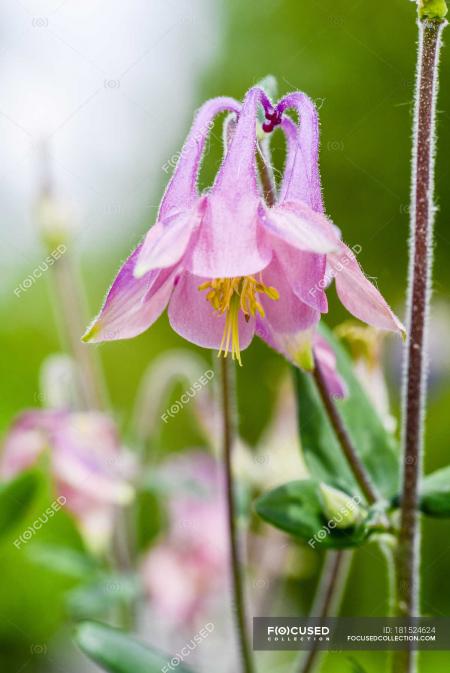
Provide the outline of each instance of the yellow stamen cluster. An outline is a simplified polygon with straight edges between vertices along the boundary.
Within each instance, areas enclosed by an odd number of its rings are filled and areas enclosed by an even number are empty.
[[[278,300],[279,294],[275,288],[267,286],[263,283],[261,273],[258,280],[252,276],[229,278],[219,278],[208,281],[199,286],[199,291],[209,290],[206,297],[218,316],[226,314],[226,320],[221,344],[218,356],[222,354],[226,357],[231,347],[232,358],[237,360],[242,365],[240,352],[239,335],[239,312],[242,312],[246,321],[258,314],[264,319],[265,311],[259,301],[258,294],[264,294],[272,300]]]

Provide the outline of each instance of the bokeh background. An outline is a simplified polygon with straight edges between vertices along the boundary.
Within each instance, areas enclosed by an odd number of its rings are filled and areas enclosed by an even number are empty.
[[[164,166],[180,148],[196,107],[207,97],[224,94],[241,98],[247,89],[269,73],[277,77],[280,94],[297,88],[305,91],[319,104],[321,123],[321,166],[326,208],[349,244],[361,245],[360,262],[398,313],[404,315],[407,264],[411,121],[416,45],[415,6],[407,0],[368,3],[361,0],[160,0],[22,1],[0,6],[0,157],[1,284],[0,361],[0,433],[5,433],[15,415],[24,408],[40,406],[39,371],[46,356],[61,351],[58,322],[48,273],[17,297],[14,290],[46,256],[34,210],[42,172],[38,147],[46,140],[54,190],[70,214],[73,251],[79,261],[90,317],[94,315],[119,265],[152,223],[169,174]],[[11,672],[65,670],[60,653],[72,654],[63,596],[74,580],[35,565],[7,541],[0,550],[0,669]],[[426,472],[448,463],[450,385],[449,209],[450,103],[450,51],[444,47],[438,108],[437,201],[434,310],[431,323],[430,401],[427,426]],[[151,330],[133,341],[108,344],[97,349],[103,364],[113,406],[124,437],[129,432],[135,395],[144,370],[162,351],[186,346],[162,317]],[[245,440],[255,447],[267,423],[285,363],[262,344],[254,342],[238,375],[240,430]],[[448,580],[450,527],[446,522],[425,521],[423,544],[423,609],[426,614],[450,614],[450,590]],[[385,578],[380,554],[374,546],[357,553],[342,610],[344,614],[383,614]],[[201,441],[189,408],[160,432],[158,451],[178,452]],[[391,339],[387,341],[386,364],[394,408],[398,412],[401,351]],[[201,174],[204,186],[210,182],[220,160],[220,131],[213,130]],[[43,538],[77,544],[71,521],[61,517],[42,532]],[[444,673],[450,665],[448,653],[423,655],[423,670]],[[344,654],[331,654],[323,661],[323,672],[352,671]],[[357,658],[373,672],[383,670],[383,655],[363,654]],[[347,317],[332,295],[328,320],[333,326]],[[310,595],[315,579],[315,567],[299,581],[299,594]],[[49,642],[57,655],[49,657],[38,648]],[[282,169],[282,145],[275,152],[276,165]],[[43,493],[35,511],[41,511],[50,494]],[[213,363],[213,354],[201,353]]]

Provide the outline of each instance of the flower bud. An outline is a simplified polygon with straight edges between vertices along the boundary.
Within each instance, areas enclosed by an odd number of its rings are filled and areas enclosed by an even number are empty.
[[[335,523],[335,527],[339,529],[344,529],[360,524],[364,517],[364,511],[358,506],[362,499],[358,496],[349,497],[346,493],[322,483],[319,486],[322,499],[323,511],[326,518]]]
[[[62,244],[67,244],[70,234],[69,216],[67,210],[51,196],[47,195],[42,195],[39,199],[36,208],[36,215],[39,226],[42,239],[50,251]]]
[[[442,19],[446,16],[448,11],[447,4],[445,0],[419,0],[418,5],[418,11],[420,19]]]

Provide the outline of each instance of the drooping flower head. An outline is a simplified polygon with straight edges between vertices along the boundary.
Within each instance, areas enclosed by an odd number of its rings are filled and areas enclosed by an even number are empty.
[[[83,339],[94,342],[132,337],[147,329],[168,306],[169,321],[174,330],[188,340],[203,347],[216,349],[225,356],[229,353],[241,363],[241,353],[250,343],[255,333],[297,364],[306,364],[312,346],[314,329],[327,307],[325,289],[334,276],[340,301],[357,317],[380,328],[402,332],[403,328],[378,291],[363,274],[353,252],[342,242],[339,231],[323,212],[318,159],[318,120],[315,106],[304,93],[289,94],[274,107],[260,87],[253,87],[247,94],[242,105],[229,98],[211,99],[200,108],[161,204],[156,223],[122,267],[107,296],[103,308]],[[266,204],[259,182],[256,162],[258,111],[262,105],[267,119],[264,129],[267,133],[279,126],[286,135],[288,148],[283,180],[275,203],[271,208]],[[233,112],[237,117],[222,163],[211,189],[200,195],[197,186],[198,172],[207,134],[215,116],[224,110]],[[285,113],[292,107],[299,113],[297,124]]]

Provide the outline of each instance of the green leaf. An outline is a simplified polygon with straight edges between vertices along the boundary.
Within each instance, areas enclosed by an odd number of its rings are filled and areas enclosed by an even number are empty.
[[[29,471],[23,473],[13,480],[0,485],[0,536],[7,534],[10,530],[16,526],[25,515],[37,491],[39,483],[39,477],[37,473],[33,471]]]
[[[348,660],[350,663],[352,668],[351,669],[351,673],[367,673],[367,670],[361,666],[361,665],[357,660],[352,657],[349,657]]]
[[[75,640],[82,651],[102,668],[110,673],[161,673],[165,666],[170,670],[168,667],[171,657],[149,649],[127,634],[117,629],[94,622],[84,622],[77,627]],[[182,664],[176,666],[177,673],[190,673],[188,669]]]
[[[101,573],[96,579],[77,587],[70,592],[67,599],[67,609],[75,619],[100,619],[106,616],[110,610],[118,606],[130,605],[139,595],[140,587],[138,578],[132,574]]]
[[[430,516],[437,517],[450,517],[450,465],[427,476],[423,479],[422,485],[420,491],[420,507],[421,511]]]
[[[28,554],[30,560],[47,568],[55,572],[78,579],[82,579],[98,571],[99,567],[96,561],[91,557],[81,551],[60,545],[44,544],[38,544],[34,543],[29,549]]]
[[[307,541],[312,548],[348,548],[362,544],[371,531],[363,522],[344,528],[339,528],[337,524],[345,517],[345,511],[335,513],[332,519],[326,515],[320,484],[310,480],[290,482],[263,495],[256,502],[256,510],[261,518],[276,527],[300,539]],[[356,501],[354,506],[358,508]]]
[[[328,328],[321,326],[320,331],[331,345],[336,354],[338,371],[347,384],[348,392],[346,399],[335,401],[354,446],[380,494],[389,500],[398,491],[399,475],[398,444],[392,435],[386,430],[363,389],[354,374],[351,359]],[[313,478],[327,483],[349,493],[357,494],[361,493],[350,469],[324,409],[312,377],[298,369],[294,369],[297,393],[300,436],[306,463]]]

